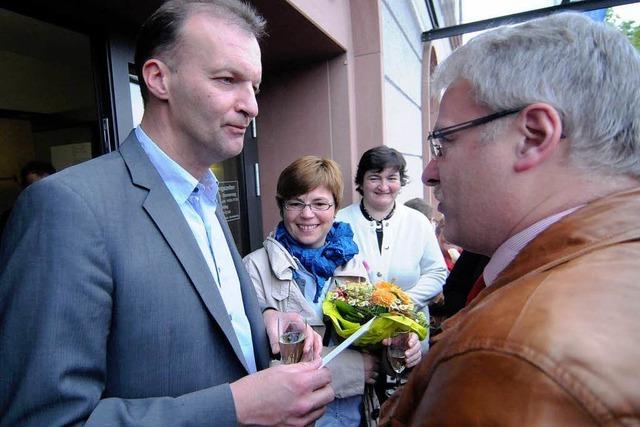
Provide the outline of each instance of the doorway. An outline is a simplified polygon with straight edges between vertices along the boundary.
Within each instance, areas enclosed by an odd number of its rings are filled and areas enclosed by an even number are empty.
[[[91,44],[88,36],[4,9],[0,9],[0,71],[0,211],[4,212],[12,206],[25,183],[20,176],[21,169],[28,163],[35,161],[51,164],[57,171],[89,159],[99,153],[99,130],[97,124],[97,110],[91,62]]]

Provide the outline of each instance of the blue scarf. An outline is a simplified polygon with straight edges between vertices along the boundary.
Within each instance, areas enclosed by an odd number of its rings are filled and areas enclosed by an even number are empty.
[[[334,222],[326,237],[325,244],[322,248],[312,248],[301,246],[299,242],[290,235],[284,226],[283,222],[279,222],[275,232],[275,238],[291,255],[295,257],[306,270],[316,278],[316,291],[313,303],[317,303],[326,282],[333,274],[337,267],[345,265],[353,256],[359,252],[356,244],[353,239],[353,231],[348,223],[340,222]],[[294,269],[293,273],[296,280],[299,276],[299,273]]]

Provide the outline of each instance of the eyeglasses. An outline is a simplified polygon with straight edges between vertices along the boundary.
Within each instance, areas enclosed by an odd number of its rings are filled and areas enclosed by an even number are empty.
[[[456,132],[457,132],[482,125],[506,116],[520,112],[522,108],[507,110],[495,113],[469,121],[443,128],[435,130],[429,133],[427,138],[430,145],[431,154],[436,158],[442,157],[444,153],[442,144],[439,140]]]
[[[300,201],[291,200],[284,202],[284,206],[285,210],[290,211],[303,211],[307,206],[313,211],[326,211],[330,209],[334,205],[330,203],[323,201],[316,201],[309,203],[304,203]]]

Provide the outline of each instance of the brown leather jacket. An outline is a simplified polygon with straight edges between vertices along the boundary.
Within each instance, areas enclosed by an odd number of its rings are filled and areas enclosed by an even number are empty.
[[[401,393],[387,402],[382,409],[382,426],[640,426],[640,188],[600,199],[585,206],[553,225],[533,240],[499,276],[493,284],[482,292],[471,304],[446,322],[431,351],[414,371]]]

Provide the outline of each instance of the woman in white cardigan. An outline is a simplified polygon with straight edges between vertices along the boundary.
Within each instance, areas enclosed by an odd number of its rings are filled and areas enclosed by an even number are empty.
[[[392,282],[404,289],[411,297],[417,308],[428,314],[427,302],[441,293],[443,284],[447,276],[447,269],[432,225],[424,215],[401,204],[396,204],[396,198],[401,188],[407,182],[405,158],[397,150],[384,146],[379,146],[365,152],[360,159],[355,179],[356,189],[362,196],[362,200],[339,211],[336,219],[350,224],[354,233],[354,238],[366,263],[371,283],[383,280]]]

